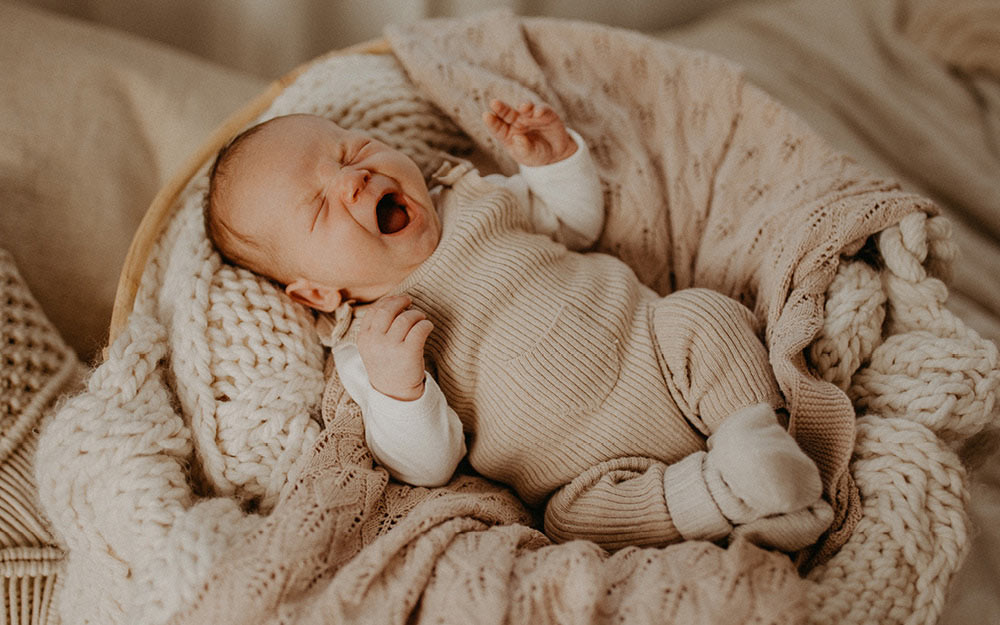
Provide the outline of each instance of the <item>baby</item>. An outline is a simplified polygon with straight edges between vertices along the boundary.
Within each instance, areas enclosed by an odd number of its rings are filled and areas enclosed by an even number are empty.
[[[736,301],[706,289],[687,289],[662,298],[641,283],[623,261],[604,254],[578,253],[596,242],[604,223],[603,192],[586,144],[547,105],[493,103],[484,114],[485,126],[520,166],[519,176],[481,175],[467,163],[447,164],[436,175],[432,192],[412,159],[362,132],[342,128],[325,118],[307,115],[280,116],[245,131],[221,150],[211,170],[205,229],[224,258],[278,282],[292,299],[324,313],[354,310],[350,332],[333,346],[334,361],[346,390],[362,409],[366,439],[375,458],[399,480],[427,487],[446,483],[464,455],[480,474],[511,485],[529,505],[545,504],[545,530],[554,540],[590,539],[611,550],[628,545],[658,546],[684,539],[719,539],[741,533],[764,545],[794,551],[813,543],[832,521],[817,469],[777,420],[782,401],[751,313]]]

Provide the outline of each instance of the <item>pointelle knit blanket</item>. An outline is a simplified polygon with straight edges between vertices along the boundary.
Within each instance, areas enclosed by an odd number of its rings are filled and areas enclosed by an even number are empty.
[[[153,255],[129,325],[80,394],[49,423],[39,448],[41,501],[70,554],[60,612],[68,621],[212,623],[409,622],[804,622],[813,582],[800,579],[790,559],[739,540],[727,548],[696,541],[656,550],[628,548],[611,555],[584,541],[554,546],[537,528],[536,519],[508,490],[462,471],[443,489],[411,488],[391,481],[366,450],[358,411],[324,361],[309,315],[247,272],[223,265],[204,237],[199,213],[206,185],[203,175],[193,182]],[[860,528],[861,506],[848,466],[855,443],[855,402],[888,411],[875,393],[853,385],[852,376],[879,346],[881,331],[905,318],[867,257],[900,258],[901,284],[932,285],[949,257],[947,232],[931,203],[871,174],[836,152],[784,108],[744,81],[739,69],[717,58],[605,27],[493,14],[465,20],[425,22],[388,31],[406,79],[390,59],[351,58],[333,72],[305,74],[264,116],[308,110],[369,131],[410,152],[429,173],[439,150],[477,149],[505,172],[512,168],[478,125],[481,108],[491,97],[540,99],[552,104],[592,147],[605,189],[608,221],[598,247],[626,259],[645,283],[663,293],[689,286],[713,287],[746,303],[763,322],[774,369],[791,410],[791,431],[819,466],[839,517],[805,566],[824,562]],[[944,426],[900,425],[946,458],[924,461],[948,509],[961,511],[961,470],[935,432],[959,442],[982,428],[991,413],[997,381],[995,349],[961,361],[977,382],[968,398],[935,413]],[[853,308],[858,327],[834,328],[823,305],[836,277],[847,295],[868,288],[873,306]],[[809,613],[834,619],[847,608],[841,595]],[[962,541],[934,531],[929,538],[961,549]],[[873,334],[869,341],[839,341],[844,332]],[[954,571],[953,558],[931,570]],[[917,295],[940,308],[941,298]]]

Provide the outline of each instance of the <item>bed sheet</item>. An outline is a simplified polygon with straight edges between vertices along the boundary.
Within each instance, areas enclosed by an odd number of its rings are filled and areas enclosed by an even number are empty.
[[[983,336],[1000,343],[1000,53],[1000,3],[980,0],[840,0],[833,2],[785,0],[741,5],[684,28],[658,33],[664,40],[717,52],[744,65],[749,79],[790,107],[835,145],[879,173],[898,178],[903,185],[934,199],[952,220],[958,249],[948,306]],[[941,623],[998,622],[1000,614],[1000,462],[994,438],[987,438],[972,459],[971,510],[974,532],[969,558],[954,583]]]

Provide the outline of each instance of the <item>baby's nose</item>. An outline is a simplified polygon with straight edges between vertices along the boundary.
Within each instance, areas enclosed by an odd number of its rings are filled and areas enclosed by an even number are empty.
[[[371,178],[371,173],[364,169],[360,170],[355,170],[344,172],[343,198],[345,202],[350,203],[356,202],[367,185]]]

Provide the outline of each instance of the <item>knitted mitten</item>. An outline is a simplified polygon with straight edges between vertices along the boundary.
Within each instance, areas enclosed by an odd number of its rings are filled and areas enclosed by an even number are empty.
[[[697,452],[668,467],[663,475],[668,508],[675,526],[684,538],[716,540],[731,535],[742,535],[761,545],[791,551],[803,548],[816,541],[832,520],[832,509],[822,498],[822,484],[817,467],[779,423],[772,408],[764,403],[742,409],[729,416],[708,440],[708,451]]]

